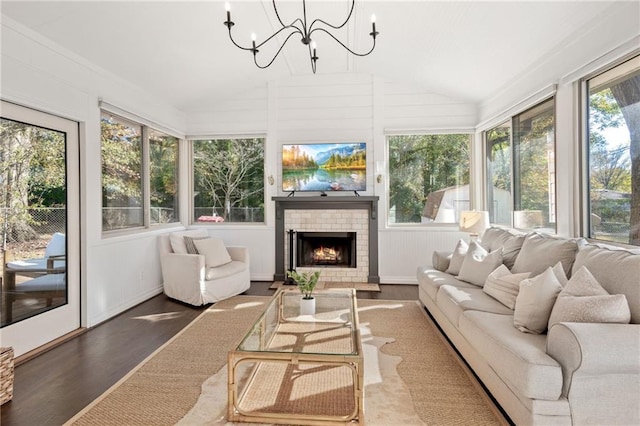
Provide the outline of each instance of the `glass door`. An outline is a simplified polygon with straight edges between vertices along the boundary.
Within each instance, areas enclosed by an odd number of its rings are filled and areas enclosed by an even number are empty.
[[[1,294],[0,335],[2,346],[13,346],[16,357],[80,328],[79,223],[79,152],[78,123],[2,101],[0,121],[0,251],[2,261],[0,265],[2,284]]]

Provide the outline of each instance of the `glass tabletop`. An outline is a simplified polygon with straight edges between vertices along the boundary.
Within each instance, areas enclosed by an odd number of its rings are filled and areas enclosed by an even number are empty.
[[[316,313],[313,315],[300,315],[300,301],[302,296],[297,289],[279,289],[267,306],[264,312],[250,329],[235,351],[314,354],[359,355],[357,335],[357,309],[355,293],[353,289],[322,291],[315,291]]]

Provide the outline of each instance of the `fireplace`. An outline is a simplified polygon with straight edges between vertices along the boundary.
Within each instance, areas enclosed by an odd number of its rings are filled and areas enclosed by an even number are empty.
[[[274,281],[283,281],[287,280],[286,269],[301,267],[302,272],[322,269],[322,280],[334,282],[358,282],[379,283],[378,266],[378,222],[377,205],[379,196],[359,196],[337,195],[335,196],[301,196],[273,197],[275,204],[275,264]],[[349,264],[337,266],[323,264],[315,266],[302,267],[296,262],[298,255],[297,232],[311,232],[326,233],[330,232],[347,233],[355,233],[355,249],[351,250]],[[326,256],[330,259],[335,256],[330,249]],[[289,232],[295,229],[295,236]],[[344,255],[339,256],[345,262]]]
[[[297,232],[296,259],[296,266],[303,267],[319,266],[347,268],[356,268],[356,232]]]

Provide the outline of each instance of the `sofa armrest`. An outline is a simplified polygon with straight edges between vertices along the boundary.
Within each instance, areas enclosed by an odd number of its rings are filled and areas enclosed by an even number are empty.
[[[449,251],[434,251],[432,255],[432,265],[434,269],[444,272],[448,269],[453,252]]]
[[[640,324],[578,323],[560,323],[552,326],[547,335],[547,353],[561,365],[563,376],[563,388],[562,395],[568,398],[574,417],[574,424],[592,423],[640,424],[640,402],[637,398],[640,387]]]
[[[241,246],[227,246],[227,250],[232,260],[239,261],[244,263],[249,264],[249,251],[247,247]]]

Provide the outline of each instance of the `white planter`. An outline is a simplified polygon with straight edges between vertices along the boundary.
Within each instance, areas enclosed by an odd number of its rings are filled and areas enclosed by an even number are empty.
[[[300,301],[300,315],[314,315],[316,311],[316,302],[315,298],[307,299],[301,298]]]

